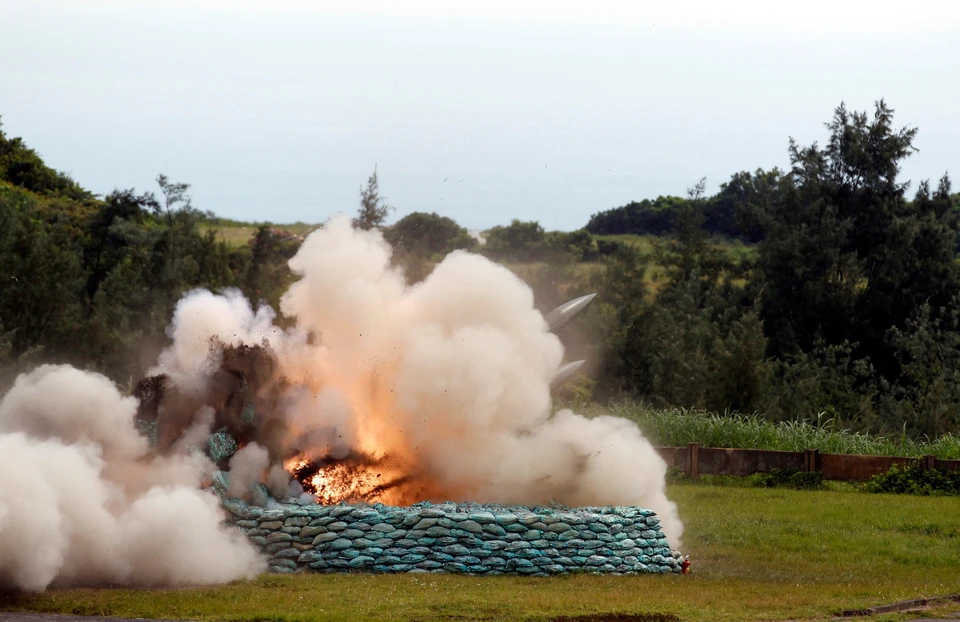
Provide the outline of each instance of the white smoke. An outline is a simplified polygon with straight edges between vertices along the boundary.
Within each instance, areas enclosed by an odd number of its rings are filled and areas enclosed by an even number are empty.
[[[267,306],[261,306],[255,313],[240,291],[228,290],[219,296],[205,290],[195,290],[185,295],[177,304],[173,321],[167,331],[174,343],[160,354],[158,366],[149,373],[168,373],[174,382],[182,388],[193,389],[203,377],[203,373],[211,370],[217,363],[210,358],[211,351],[210,342],[215,337],[232,344],[254,344],[265,342],[275,344],[282,338],[283,332],[274,326],[275,312]]]
[[[270,465],[268,450],[255,443],[251,443],[241,448],[230,458],[229,467],[229,476],[230,486],[227,492],[228,497],[250,500],[255,485],[261,481],[265,472]]]
[[[198,455],[176,455],[152,459],[145,440],[133,427],[136,399],[123,397],[107,378],[65,366],[44,366],[19,378],[0,404],[0,586],[39,591],[51,585],[116,584],[138,586],[187,585],[218,583],[253,576],[263,569],[264,563],[242,535],[221,525],[224,515],[214,494],[199,490],[212,465]]]
[[[479,256],[457,251],[446,257],[423,283],[408,288],[401,274],[390,266],[391,251],[378,231],[356,231],[342,214],[308,237],[289,264],[299,278],[281,299],[281,312],[296,319],[297,329],[284,334],[265,323],[270,312],[253,313],[246,302],[232,294],[223,299],[199,292],[180,304],[172,329],[175,342],[165,359],[167,371],[190,373],[206,355],[198,345],[214,335],[226,342],[256,343],[266,338],[278,357],[283,377],[300,385],[285,414],[296,439],[296,449],[309,457],[312,450],[330,452],[327,439],[334,438],[365,454],[399,457],[435,498],[488,502],[640,505],[657,511],[670,542],[677,546],[683,529],[674,504],[665,497],[664,484],[665,464],[635,425],[625,419],[606,417],[588,419],[566,410],[552,415],[549,383],[561,364],[564,350],[534,307],[532,291],[510,271]],[[202,318],[205,313],[231,313],[231,317]],[[319,345],[307,345],[306,334],[314,335]]]
[[[588,419],[567,410],[553,414],[549,385],[562,362],[563,348],[534,307],[531,290],[506,268],[462,251],[449,255],[424,282],[410,288],[390,265],[390,250],[379,232],[353,231],[347,218],[340,215],[309,236],[289,265],[299,278],[281,300],[281,311],[298,325],[283,331],[274,324],[275,313],[263,305],[255,312],[239,292],[191,292],[179,303],[169,330],[173,343],[161,356],[157,367],[180,392],[187,417],[166,454],[155,455],[133,425],[138,400],[122,396],[108,378],[67,367],[47,365],[20,377],[0,404],[0,585],[40,591],[48,586],[107,583],[140,586],[206,584],[254,576],[265,564],[240,534],[223,526],[217,497],[202,490],[215,467],[198,452],[220,413],[203,406],[204,391],[219,363],[211,344],[266,345],[277,363],[275,390],[256,407],[270,403],[284,425],[271,427],[264,444],[248,443],[230,461],[231,495],[249,497],[255,483],[262,482],[277,496],[299,492],[278,462],[278,443],[289,454],[340,459],[353,454],[389,459],[377,464],[399,472],[420,498],[528,504],[555,502],[571,505],[636,505],[656,510],[670,543],[677,548],[683,527],[664,489],[665,464],[631,421],[609,417]]]

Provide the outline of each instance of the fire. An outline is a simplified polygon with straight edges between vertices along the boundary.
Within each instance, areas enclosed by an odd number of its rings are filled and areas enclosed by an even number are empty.
[[[316,497],[317,503],[326,505],[347,502],[385,503],[395,505],[407,505],[424,500],[427,488],[421,480],[424,476],[416,477],[418,461],[415,452],[410,450],[404,434],[389,423],[396,420],[397,406],[387,397],[391,392],[378,384],[384,381],[385,365],[381,365],[376,373],[367,378],[362,390],[341,392],[352,413],[351,425],[349,450],[340,444],[327,442],[318,444],[310,442],[310,428],[290,431],[299,439],[292,444],[301,448],[296,455],[283,461],[284,469],[303,486],[304,490]],[[330,372],[330,379],[336,380],[336,376]]]
[[[305,490],[315,496],[319,504],[333,504],[341,502],[378,502],[396,505],[406,505],[421,500],[415,480],[399,461],[389,457],[375,458],[363,454],[355,453],[341,459],[328,458],[311,460],[301,455],[284,462],[285,469],[302,484]]]

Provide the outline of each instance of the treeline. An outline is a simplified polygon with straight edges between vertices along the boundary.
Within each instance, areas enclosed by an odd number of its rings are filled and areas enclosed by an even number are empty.
[[[588,358],[589,376],[567,389],[580,399],[638,398],[654,405],[761,414],[773,421],[820,418],[844,429],[934,437],[960,427],[960,269],[957,262],[958,202],[946,175],[933,186],[923,181],[914,189],[897,180],[900,164],[912,152],[916,129],[895,128],[892,110],[880,101],[871,115],[839,107],[828,124],[825,144],[789,145],[790,169],[735,174],[715,196],[705,196],[701,182],[685,197],[645,201],[594,215],[583,231],[549,233],[536,222],[517,221],[485,231],[481,242],[448,217],[417,212],[385,227],[391,208],[381,199],[375,171],[361,191],[356,227],[382,229],[409,281],[421,281],[445,254],[467,248],[508,264],[532,286],[543,311],[583,293],[598,292],[597,302],[561,334],[571,358]],[[262,225],[249,244],[228,247],[216,233],[219,220],[191,206],[187,186],[159,176],[157,192],[116,191],[100,200],[46,165],[25,145],[0,133],[0,372],[0,382],[39,360],[65,361],[104,372],[124,383],[154,361],[176,301],[188,289],[238,287],[251,299],[274,305],[291,278],[285,262],[299,244]],[[662,233],[651,251],[603,234]],[[750,242],[750,252],[734,255],[713,242],[718,234]]]
[[[591,311],[562,333],[570,358],[586,357],[593,365],[589,377],[571,390],[581,398],[639,398],[658,406],[694,408],[715,412],[757,412],[774,421],[818,418],[842,429],[936,437],[960,427],[960,274],[957,261],[958,208],[946,175],[933,186],[923,181],[914,190],[897,179],[902,161],[912,153],[916,130],[895,128],[892,110],[880,101],[871,115],[839,107],[828,124],[824,146],[789,144],[790,170],[736,174],[715,196],[705,196],[702,181],[684,199],[661,199],[594,216],[586,230],[548,233],[538,223],[517,221],[485,231],[486,243],[480,246],[452,221],[434,214],[414,214],[385,229],[411,279],[423,278],[435,261],[454,248],[469,248],[512,266],[534,289],[538,305],[544,310],[594,290],[600,294]],[[639,215],[651,222],[655,214],[666,215],[654,231],[664,234],[651,253],[632,245],[593,234],[624,232],[623,228],[598,229],[600,222]],[[718,232],[753,241],[750,253],[733,254],[714,242]]]
[[[699,208],[703,216],[703,227],[710,235],[742,240],[747,243],[756,243],[762,238],[763,228],[758,219],[763,211],[772,203],[777,201],[784,174],[778,168],[767,171],[760,169],[754,172],[740,172],[733,175],[729,181],[723,184],[717,194],[700,200]],[[661,196],[654,200],[647,199],[597,213],[591,216],[584,230],[596,235],[622,235],[626,234],[664,236],[674,231],[678,218],[689,201],[689,197]]]
[[[713,237],[739,240],[748,244],[760,242],[764,234],[763,214],[779,201],[786,173],[777,168],[768,170],[758,169],[753,172],[746,171],[733,174],[729,181],[722,184],[716,194],[702,199],[698,204],[703,216],[702,228]],[[690,197],[662,196],[652,200],[647,199],[596,213],[589,220],[583,230],[595,235],[640,235],[669,236],[675,227],[678,219]],[[960,212],[960,193],[952,194],[953,209]]]
[[[8,138],[0,129],[0,365],[0,390],[6,387],[17,373],[42,361],[68,362],[105,373],[124,384],[150,366],[165,343],[165,331],[175,304],[184,292],[197,287],[213,288],[238,287],[253,300],[276,302],[289,276],[285,262],[297,245],[280,241],[267,226],[260,227],[251,245],[232,249],[219,240],[215,230],[205,225],[211,216],[192,207],[186,184],[172,182],[162,175],[157,178],[158,193],[118,190],[99,200],[62,173],[52,170],[18,138]]]
[[[765,189],[758,198],[740,202],[732,215],[737,222],[749,222],[756,233],[756,252],[737,262],[708,245],[707,211],[718,200],[704,198],[702,184],[675,206],[670,239],[658,258],[666,273],[656,296],[651,298],[640,277],[650,267],[624,251],[608,264],[600,297],[609,317],[604,367],[598,377],[618,384],[611,388],[659,404],[716,411],[760,412],[773,419],[807,418],[824,412],[841,428],[935,436],[960,427],[960,276],[956,255],[958,228],[956,199],[946,175],[933,186],[924,181],[908,196],[909,185],[897,180],[901,162],[914,150],[915,129],[893,127],[893,111],[881,101],[871,116],[839,107],[829,123],[826,144],[805,146],[789,142],[790,171],[763,175]]]

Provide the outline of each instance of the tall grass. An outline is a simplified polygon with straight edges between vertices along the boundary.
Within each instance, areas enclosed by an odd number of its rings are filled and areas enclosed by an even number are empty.
[[[857,454],[917,457],[930,454],[942,459],[960,459],[960,436],[948,434],[933,440],[917,440],[904,436],[878,436],[836,428],[834,420],[823,417],[801,421],[771,422],[758,415],[728,414],[723,415],[688,409],[654,409],[638,404],[626,402],[601,408],[595,407],[587,409],[590,415],[607,414],[626,418],[635,421],[647,437],[657,446],[683,446],[690,442],[698,442],[707,447],[742,448],[793,451],[816,449],[824,453]]]

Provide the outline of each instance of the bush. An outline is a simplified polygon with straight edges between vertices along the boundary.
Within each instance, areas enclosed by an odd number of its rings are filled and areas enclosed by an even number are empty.
[[[441,257],[457,249],[469,249],[476,245],[466,229],[460,226],[452,219],[433,213],[414,212],[401,219],[384,232],[385,239],[399,251],[413,253],[425,258]]]
[[[774,469],[768,472],[758,474],[755,480],[755,485],[759,487],[764,487],[771,488],[776,487],[780,488],[784,487],[800,490],[813,490],[823,488],[823,474],[819,472],[804,472],[793,469]]]
[[[914,462],[902,468],[895,465],[887,472],[873,477],[864,486],[865,491],[877,493],[908,494],[931,496],[960,495],[960,472],[948,472],[938,469],[926,469],[918,462]]]
[[[600,256],[598,243],[591,234],[584,229],[571,232],[563,232],[557,231],[548,233],[545,238],[548,249],[555,253],[568,254],[576,261],[596,261]]]
[[[486,233],[486,244],[484,248],[485,253],[494,259],[506,261],[528,262],[537,260],[548,248],[546,233],[541,225],[535,221],[524,222],[514,218],[509,226],[495,226]]]
[[[596,240],[598,256],[602,257],[606,257],[615,255],[629,246],[626,243],[619,240],[597,238]]]

